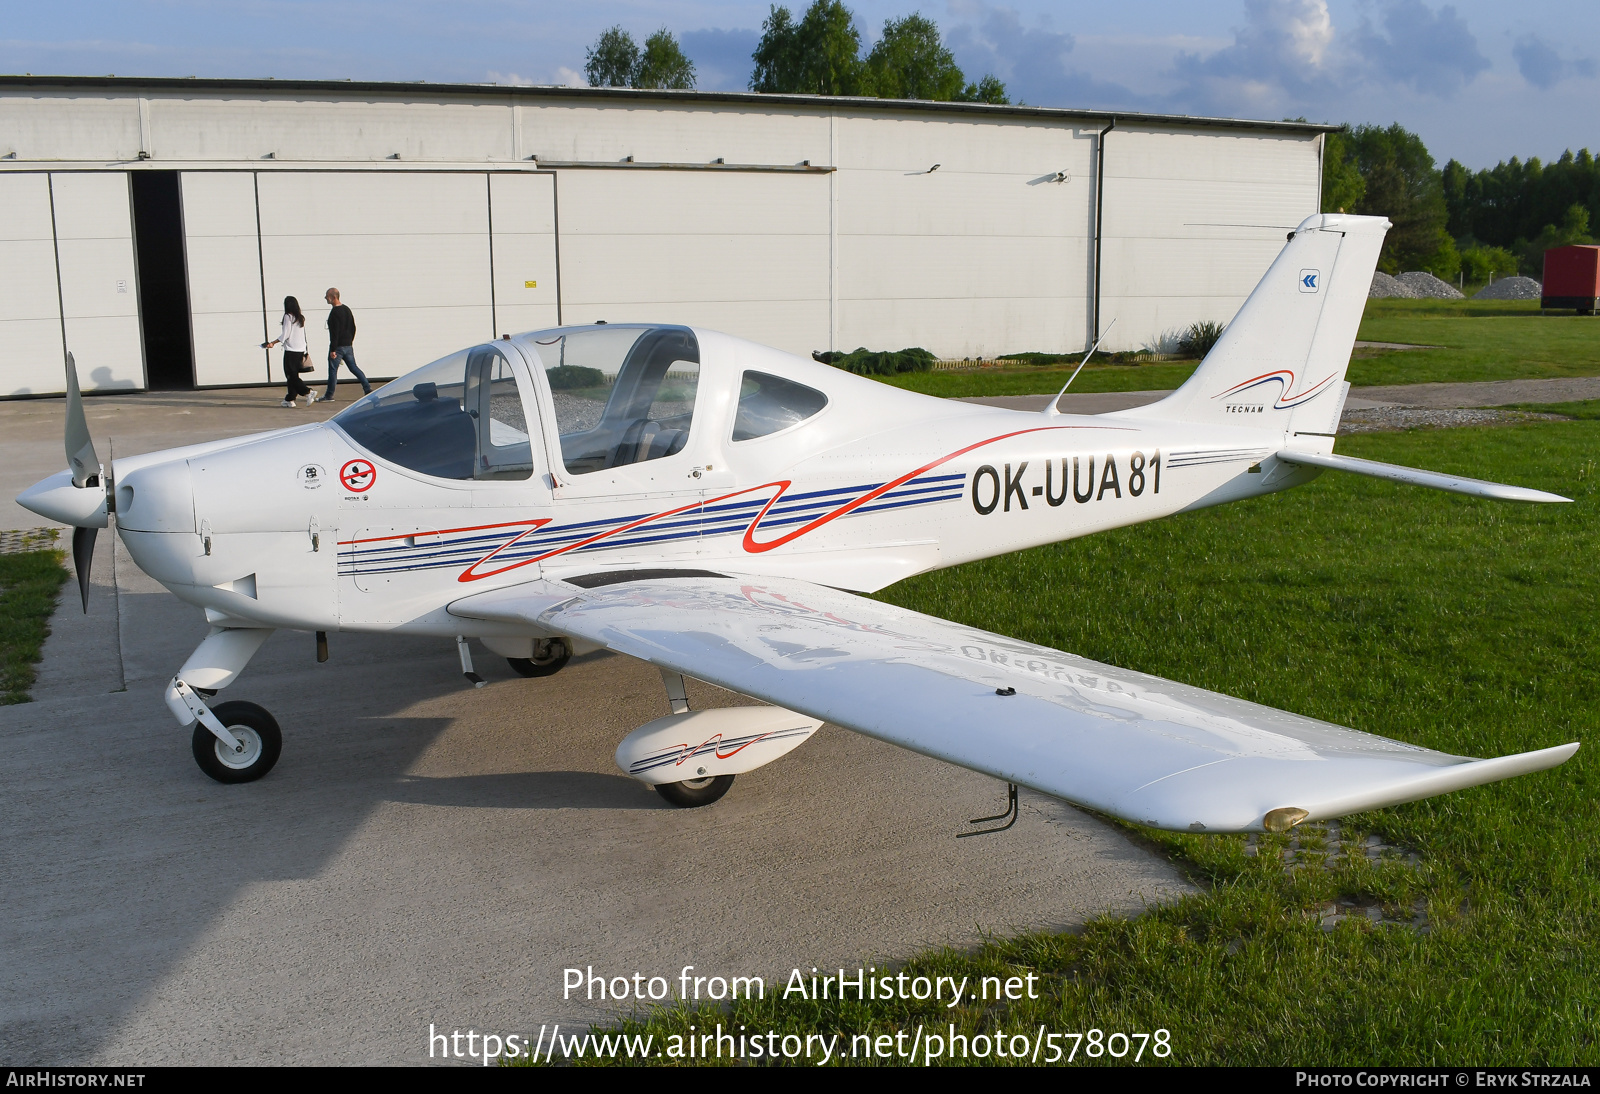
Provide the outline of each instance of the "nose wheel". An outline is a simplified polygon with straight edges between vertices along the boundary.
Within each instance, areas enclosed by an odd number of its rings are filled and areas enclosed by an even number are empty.
[[[229,784],[249,782],[261,778],[271,770],[280,756],[282,744],[281,731],[270,713],[258,705],[244,701],[231,701],[212,707],[212,712],[239,742],[237,747],[229,747],[202,724],[196,724],[192,741],[193,755],[202,771],[216,781]]]

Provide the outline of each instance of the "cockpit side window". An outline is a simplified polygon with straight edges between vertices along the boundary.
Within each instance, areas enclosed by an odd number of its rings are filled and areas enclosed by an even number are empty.
[[[553,335],[534,342],[545,365],[555,407],[563,461],[569,474],[580,475],[673,456],[684,448],[691,429],[699,379],[699,348],[693,333],[686,329],[612,326]]]
[[[815,415],[827,405],[827,396],[821,392],[782,377],[755,371],[745,371],[741,379],[740,395],[731,439],[736,442],[758,438],[786,429]]]
[[[522,402],[510,364],[498,348],[488,344],[459,352],[426,366],[361,399],[333,419],[357,443],[379,457],[425,475],[456,480],[525,480],[533,474],[532,447]]]

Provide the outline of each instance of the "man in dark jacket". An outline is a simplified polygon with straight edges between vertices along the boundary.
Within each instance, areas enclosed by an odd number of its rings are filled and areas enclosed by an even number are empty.
[[[371,386],[364,374],[358,366],[353,355],[353,341],[356,331],[356,325],[350,308],[341,303],[340,293],[337,288],[329,288],[325,295],[325,300],[332,308],[327,321],[329,336],[329,370],[326,391],[322,397],[323,401],[333,401],[337,382],[337,374],[341,360],[347,365],[351,373],[362,385],[364,394],[370,394]]]

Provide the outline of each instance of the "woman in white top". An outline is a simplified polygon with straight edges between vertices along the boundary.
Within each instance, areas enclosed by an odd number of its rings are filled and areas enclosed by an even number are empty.
[[[299,378],[308,350],[304,329],[305,319],[296,298],[288,295],[284,300],[284,313],[282,317],[280,338],[265,344],[269,349],[282,343],[284,349],[283,360],[283,369],[287,384],[285,397],[281,403],[281,407],[297,407],[296,398],[300,396],[306,397],[308,407],[316,401],[316,394]]]

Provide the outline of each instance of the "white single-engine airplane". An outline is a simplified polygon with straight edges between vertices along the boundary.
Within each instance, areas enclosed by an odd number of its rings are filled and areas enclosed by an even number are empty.
[[[1576,742],[1491,760],[1446,755],[978,630],[856,596],[926,571],[1292,487],[1332,468],[1487,498],[1554,503],[1558,495],[1333,455],[1347,385],[1343,379],[1388,221],[1319,214],[1304,220],[1193,377],[1165,400],[1134,410],[1094,416],[1024,413],[922,396],[718,333],[682,326],[600,325],[533,332],[462,350],[391,383],[322,423],[99,463],[68,357],[67,470],[30,487],[17,501],[75,529],[74,555],[85,602],[93,540],[112,512],[130,555],[153,579],[204,611],[212,628],[165,693],[204,772],[223,783],[260,779],[280,757],[281,731],[269,712],[247,701],[210,705],[277,627],[316,632],[321,660],[328,630],[454,636],[469,681],[472,637],[529,677],[556,673],[571,655],[604,647],[657,665],[673,712],[634,731],[617,747],[618,766],[681,807],[710,804],[741,774],[779,758],[829,722],[1140,824],[1206,832],[1283,831],[1301,822],[1410,801],[1557,765],[1576,752]],[[774,705],[689,711],[685,674]]]

